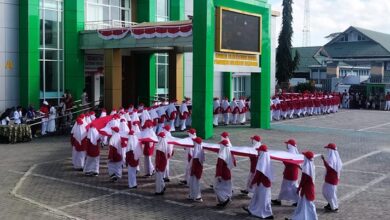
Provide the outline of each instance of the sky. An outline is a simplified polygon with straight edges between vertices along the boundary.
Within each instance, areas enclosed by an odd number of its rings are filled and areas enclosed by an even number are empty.
[[[329,40],[324,37],[332,33],[345,31],[349,26],[355,26],[371,30],[390,34],[390,0],[310,0],[310,41],[309,46],[320,46],[326,44]],[[293,0],[293,28],[294,32],[292,41],[293,47],[298,47],[302,46],[302,34],[304,19],[304,4],[305,0]],[[269,0],[269,3],[272,4],[272,9],[277,11],[282,12],[282,0]],[[281,17],[279,17],[276,29],[277,36],[279,35],[281,27]]]

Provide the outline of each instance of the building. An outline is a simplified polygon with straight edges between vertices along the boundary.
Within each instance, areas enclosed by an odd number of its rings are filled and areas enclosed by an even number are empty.
[[[195,127],[208,136],[211,134],[212,104],[213,97],[228,97],[251,96],[253,106],[253,127],[269,128],[269,101],[271,70],[271,57],[275,55],[271,48],[271,34],[275,32],[270,20],[277,17],[278,13],[271,13],[270,6],[266,0],[201,1],[187,0],[22,0],[10,1],[0,0],[0,111],[12,106],[34,104],[37,108],[44,99],[56,105],[68,89],[76,100],[80,98],[83,89],[86,88],[91,101],[103,100],[106,108],[116,108],[133,103],[149,103],[157,97],[175,98],[179,101],[186,97],[192,98],[195,105],[194,114],[205,120]],[[259,51],[230,50],[217,50],[218,44],[217,36],[222,29],[217,22],[218,13],[252,15],[251,21],[260,26],[248,26],[250,33],[234,32],[243,39],[250,35],[258,37],[258,42],[243,41],[234,46],[240,47],[254,43],[253,48],[258,47]],[[208,25],[204,30],[204,24]]]
[[[357,27],[352,26],[343,32],[338,34],[329,42],[323,46],[313,47],[300,47],[292,49],[299,52],[301,59],[300,65],[294,73],[294,77],[299,78],[305,78],[308,80],[314,80],[317,84],[322,85],[325,90],[332,90],[331,84],[332,78],[341,79],[347,78],[350,76],[359,78],[358,82],[379,83],[390,83],[390,35]]]

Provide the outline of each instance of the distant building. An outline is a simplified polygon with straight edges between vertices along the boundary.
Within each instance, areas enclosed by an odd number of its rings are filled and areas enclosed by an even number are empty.
[[[293,52],[298,51],[301,57],[301,61],[299,67],[294,73],[294,78],[305,78],[308,80],[314,80],[317,84],[321,85],[324,90],[333,90],[335,83],[339,82],[348,77],[358,77],[360,82],[377,83],[390,83],[390,35],[352,26],[343,32],[337,35],[329,42],[323,46],[313,47],[299,47],[293,48]]]

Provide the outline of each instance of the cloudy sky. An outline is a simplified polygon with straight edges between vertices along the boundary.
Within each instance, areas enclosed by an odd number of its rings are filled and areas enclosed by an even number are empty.
[[[386,33],[390,34],[390,0],[310,0],[310,26],[311,32],[310,36],[311,40],[310,45],[315,46],[322,45],[328,42],[324,37],[331,33],[344,31],[350,26],[355,26],[367,29]],[[293,46],[302,46],[302,33],[304,17],[304,4],[305,0],[294,0],[293,9],[293,27],[294,31],[293,40]],[[282,12],[282,0],[270,0],[269,3],[272,4],[272,9]],[[281,17],[278,17],[277,33],[279,36],[281,21]]]

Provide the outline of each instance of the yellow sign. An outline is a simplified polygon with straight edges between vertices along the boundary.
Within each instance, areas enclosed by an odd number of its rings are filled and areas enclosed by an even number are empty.
[[[214,64],[219,65],[227,65],[244,66],[255,67],[259,67],[259,62],[258,55],[243,54],[229,53],[223,53],[215,52]]]
[[[14,66],[13,61],[11,60],[7,60],[5,64],[5,68],[8,70],[12,70]]]

